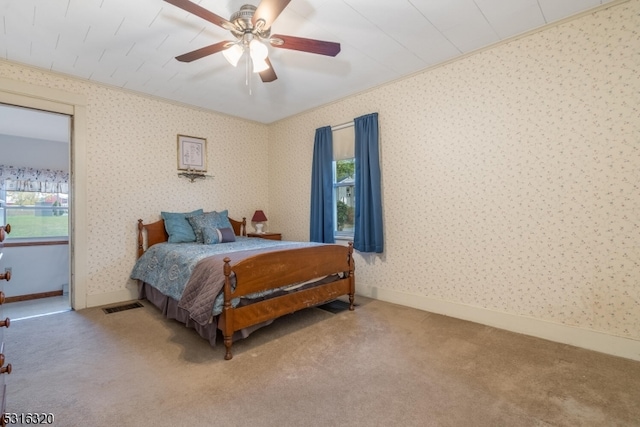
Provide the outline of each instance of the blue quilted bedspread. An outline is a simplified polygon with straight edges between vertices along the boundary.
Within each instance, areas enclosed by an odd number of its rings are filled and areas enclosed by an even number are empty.
[[[161,292],[177,301],[181,300],[185,287],[196,265],[200,261],[210,256],[228,254],[241,251],[281,248],[285,249],[306,247],[318,245],[318,243],[306,242],[277,241],[265,239],[236,236],[236,242],[208,245],[200,243],[161,243],[152,246],[137,260],[130,277],[135,280],[140,280],[149,284]],[[223,302],[223,295],[221,292],[216,299],[213,309],[213,315],[220,314]]]

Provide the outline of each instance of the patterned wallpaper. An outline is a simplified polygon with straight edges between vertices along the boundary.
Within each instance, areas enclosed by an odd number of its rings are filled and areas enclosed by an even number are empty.
[[[250,216],[256,208],[268,209],[269,228],[292,240],[308,240],[311,156],[315,127],[342,123],[364,114],[379,111],[386,249],[382,256],[357,256],[358,284],[604,332],[640,340],[640,209],[639,92],[640,0],[632,0],[376,89],[268,126],[252,123],[1,61],[0,76],[87,96],[87,122],[89,295],[97,295],[125,289],[135,255],[136,219],[156,220],[161,210],[228,209],[233,217]],[[207,138],[209,170],[214,179],[192,183],[176,176],[176,134]]]
[[[36,85],[59,89],[87,96],[87,129],[88,247],[88,295],[94,295],[118,291],[133,283],[128,280],[136,255],[136,226],[139,218],[149,222],[159,219],[161,210],[174,211],[228,209],[231,216],[239,219],[243,216],[250,217],[256,208],[268,209],[268,172],[266,158],[268,151],[265,135],[268,131],[266,126],[178,105],[116,89],[98,85],[0,61],[0,76]],[[208,172],[213,178],[192,183],[177,176],[177,134],[207,138]]]
[[[640,111],[640,52],[640,0],[634,0],[582,17],[385,86],[276,123],[270,127],[270,225],[289,239],[308,239],[310,173],[314,131],[316,127],[341,124],[365,113],[379,111],[386,249],[384,255],[360,257],[356,261],[359,284],[568,325],[640,340]]]

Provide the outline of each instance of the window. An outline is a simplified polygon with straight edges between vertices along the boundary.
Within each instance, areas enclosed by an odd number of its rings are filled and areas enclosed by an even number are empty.
[[[353,238],[354,232],[355,198],[355,157],[354,152],[355,140],[355,136],[353,124],[332,131],[333,143],[333,192],[334,234],[335,238]]]
[[[0,220],[12,225],[12,231],[6,238],[11,239],[22,238],[35,239],[68,237],[69,233],[68,187],[69,173],[61,170],[37,169],[26,167],[0,165]]]
[[[11,225],[11,233],[6,235],[6,239],[27,238],[31,239],[61,237],[68,237],[69,232],[68,203],[68,195],[60,193],[48,193],[25,191],[10,191],[0,191],[0,197],[4,202],[0,207],[0,220]]]
[[[381,174],[379,158],[379,136],[378,113],[371,113],[354,119],[353,123],[332,127],[326,126],[317,128],[315,133],[311,179],[310,240],[314,242],[333,243],[337,238],[346,239],[353,239],[353,248],[361,252],[383,253],[384,249],[384,234],[382,212]]]

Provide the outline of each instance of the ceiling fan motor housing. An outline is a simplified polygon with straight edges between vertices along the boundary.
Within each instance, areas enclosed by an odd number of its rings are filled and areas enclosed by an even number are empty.
[[[245,4],[240,9],[240,10],[232,14],[229,20],[235,27],[235,29],[231,29],[231,31],[237,39],[242,39],[245,34],[251,33],[261,38],[266,39],[270,37],[270,28],[265,30],[259,28],[259,26],[254,27],[252,20],[257,7],[249,4]]]

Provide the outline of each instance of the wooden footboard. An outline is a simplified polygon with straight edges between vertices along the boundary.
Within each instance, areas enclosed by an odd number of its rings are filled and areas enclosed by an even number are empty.
[[[232,266],[228,257],[224,259],[225,263],[224,307],[218,325],[223,333],[226,350],[225,359],[231,359],[232,336],[235,331],[303,309],[331,301],[342,295],[349,295],[350,310],[354,310],[355,282],[352,242],[348,246],[336,245],[326,245],[297,249],[285,250],[260,254],[244,260]],[[320,278],[340,273],[341,279],[303,290],[297,291],[237,308],[233,308],[230,300],[261,291]],[[235,275],[236,286],[234,292],[231,285],[232,275]]]

